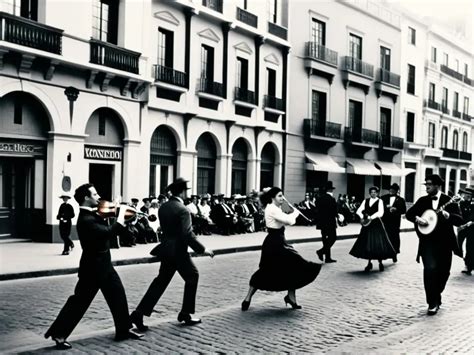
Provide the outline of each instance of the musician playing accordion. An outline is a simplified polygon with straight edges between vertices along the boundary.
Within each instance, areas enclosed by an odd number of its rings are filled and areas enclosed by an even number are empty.
[[[449,278],[452,260],[452,253],[462,257],[453,228],[454,225],[459,226],[463,222],[458,204],[452,202],[455,200],[440,191],[444,182],[438,174],[426,176],[425,181],[427,196],[420,197],[416,202],[406,213],[406,219],[414,223],[417,234],[419,238],[419,244],[417,262],[421,256],[424,268],[424,273],[423,277],[426,299],[428,306],[427,315],[435,315],[438,311],[441,304],[441,295]],[[436,211],[438,218],[436,218],[437,222],[432,232],[424,235],[423,231],[426,227],[430,228],[427,218],[422,217],[427,210]]]

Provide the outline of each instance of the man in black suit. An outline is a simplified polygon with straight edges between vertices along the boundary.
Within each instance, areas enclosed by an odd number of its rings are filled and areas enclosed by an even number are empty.
[[[183,198],[187,189],[187,181],[182,178],[178,178],[166,188],[173,194],[168,201],[159,208],[159,217],[163,235],[161,244],[157,247],[159,250],[158,255],[161,259],[159,274],[152,282],[136,309],[131,315],[131,319],[140,331],[145,331],[149,328],[143,324],[143,316],[151,316],[153,309],[171,281],[177,270],[185,282],[184,294],[182,308],[178,316],[178,321],[188,325],[193,325],[201,322],[200,318],[192,318],[191,314],[195,314],[195,301],[199,277],[199,273],[188,252],[188,246],[196,252],[214,257],[213,251],[205,248],[197,239],[193,232],[190,212],[184,205]]]
[[[389,190],[389,194],[382,196],[381,198],[383,202],[385,211],[382,220],[391,243],[396,253],[400,253],[400,234],[401,216],[406,213],[406,202],[402,197],[398,195],[399,189],[399,185],[395,183],[390,186]],[[397,262],[396,254],[392,262]]]
[[[457,226],[461,225],[463,221],[459,207],[457,203],[446,204],[451,201],[450,197],[440,191],[443,181],[440,176],[435,174],[426,177],[425,181],[427,196],[420,197],[416,202],[406,213],[406,218],[415,224],[415,229],[419,238],[419,244],[417,262],[421,256],[424,267],[424,272],[423,276],[426,298],[428,305],[427,315],[435,315],[438,311],[441,304],[441,295],[449,278],[452,259],[452,253],[462,257],[453,228],[453,225]],[[422,217],[423,213],[428,210],[436,210],[442,206],[446,206],[438,213],[438,220],[435,228],[430,234],[426,235],[420,233],[419,227],[428,225],[428,221]]]
[[[331,258],[331,248],[334,244],[337,238],[336,229],[337,228],[336,219],[338,217],[337,204],[333,196],[333,190],[335,190],[332,181],[328,181],[326,185],[322,188],[324,193],[318,199],[316,205],[316,228],[321,230],[323,247],[316,251],[319,259],[323,261],[323,257],[325,254],[325,262],[330,264],[337,261]]]
[[[60,197],[63,201],[58,211],[57,220],[59,220],[59,230],[62,241],[63,239],[64,245],[62,255],[69,255],[69,250],[70,252],[74,248],[74,244],[70,238],[71,227],[72,225],[71,221],[75,216],[74,210],[72,206],[68,202],[71,196],[65,195],[61,195]]]
[[[133,332],[128,310],[128,306],[125,292],[120,278],[111,263],[110,246],[110,239],[115,238],[122,229],[125,223],[125,213],[128,208],[122,205],[116,222],[110,226],[96,212],[100,197],[95,188],[92,184],[85,184],[76,189],[74,197],[80,206],[80,211],[77,223],[77,231],[83,251],[80,262],[78,275],[79,279],[73,295],[70,296],[54,322],[45,334],[45,338],[51,337],[56,343],[57,349],[65,350],[71,348],[70,342],[65,341],[82,318],[98,291],[101,290],[113,316],[116,332],[115,340],[119,341],[127,339],[138,339],[144,335]]]

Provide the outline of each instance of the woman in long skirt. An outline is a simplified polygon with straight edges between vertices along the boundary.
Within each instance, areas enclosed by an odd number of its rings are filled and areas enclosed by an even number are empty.
[[[285,304],[290,304],[294,310],[302,307],[297,304],[295,290],[303,287],[314,281],[321,269],[321,264],[308,261],[301,257],[297,251],[290,245],[286,241],[284,233],[285,225],[294,225],[299,212],[293,208],[293,211],[289,214],[283,213],[281,206],[284,200],[282,190],[277,187],[273,187],[264,194],[261,199],[265,207],[265,221],[267,228],[268,234],[263,243],[259,268],[251,277],[249,290],[245,299],[242,303],[242,310],[245,311],[249,308],[252,297],[257,290],[276,291],[286,291],[288,292],[284,299]]]
[[[367,198],[360,206],[356,213],[360,217],[362,226],[360,233],[349,254],[358,258],[367,259],[368,263],[364,270],[368,272],[372,269],[371,259],[375,259],[379,261],[379,270],[384,272],[384,267],[382,260],[387,259],[391,259],[397,255],[389,239],[381,218],[384,213],[384,208],[382,200],[378,198],[379,189],[374,186],[369,189],[370,198]]]

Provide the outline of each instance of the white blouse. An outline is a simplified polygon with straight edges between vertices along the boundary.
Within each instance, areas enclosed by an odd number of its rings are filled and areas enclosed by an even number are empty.
[[[284,213],[281,208],[272,203],[271,203],[266,206],[264,213],[265,213],[265,223],[267,228],[279,229],[285,225],[293,225],[296,223],[296,219],[299,213],[295,208],[292,213],[288,214]]]
[[[370,219],[374,219],[378,217],[381,218],[384,214],[384,209],[382,200],[378,198],[372,199],[374,198],[370,198],[369,201],[369,206],[371,206],[375,203],[378,203],[378,211],[371,216]],[[362,220],[363,216],[362,211],[365,210],[366,199],[364,201],[360,206],[356,213]]]

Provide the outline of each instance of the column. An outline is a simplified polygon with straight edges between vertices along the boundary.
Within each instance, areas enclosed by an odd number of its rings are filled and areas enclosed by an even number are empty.
[[[249,159],[247,165],[247,171],[248,169],[247,176],[247,192],[249,192],[254,189],[258,191],[258,188],[256,184],[256,171],[257,159]]]
[[[191,187],[192,194],[195,194],[197,191],[197,151],[188,150],[178,150],[177,153],[178,154],[177,159],[177,175],[175,179],[178,177],[182,177],[190,181],[189,187]]]

